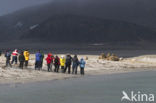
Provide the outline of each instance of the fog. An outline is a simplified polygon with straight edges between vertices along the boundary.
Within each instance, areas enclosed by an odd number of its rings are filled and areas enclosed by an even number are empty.
[[[0,0],[0,16],[10,13],[23,8],[35,5],[37,5],[45,3],[52,1],[54,0]]]

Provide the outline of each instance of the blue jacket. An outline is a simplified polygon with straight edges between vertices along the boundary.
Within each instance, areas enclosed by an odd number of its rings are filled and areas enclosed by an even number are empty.
[[[41,61],[42,55],[41,53],[36,53],[36,61]]]
[[[6,59],[9,60],[11,59],[11,54],[8,52],[6,52],[5,55]]]
[[[81,58],[80,63],[80,68],[85,68],[85,65],[86,63],[83,58],[82,60]]]

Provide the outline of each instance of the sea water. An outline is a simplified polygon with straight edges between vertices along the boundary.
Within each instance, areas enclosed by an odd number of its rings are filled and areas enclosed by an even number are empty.
[[[129,96],[131,91],[133,91],[137,93],[139,91],[142,93],[147,93],[145,94],[151,93],[156,95],[156,72],[154,71],[145,71],[143,72],[136,72],[132,73],[116,74],[109,75],[93,76],[86,76],[79,78],[74,78],[65,80],[61,80],[49,81],[33,83],[21,84],[10,84],[0,85],[0,103],[134,103],[124,100],[126,101],[120,101],[123,96],[122,91],[125,91]],[[133,102],[135,103],[141,103],[143,102]]]

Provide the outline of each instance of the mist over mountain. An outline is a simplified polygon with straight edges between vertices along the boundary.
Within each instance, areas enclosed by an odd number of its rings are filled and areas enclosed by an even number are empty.
[[[155,13],[156,9],[155,5],[156,1],[154,0],[56,0],[51,3],[33,7],[20,10],[11,14],[0,17],[0,29],[1,41],[6,40],[19,40],[24,39],[28,40],[32,39],[45,41],[46,40],[53,42],[59,42],[57,41],[68,42],[78,41],[85,42],[103,42],[128,41],[132,42],[141,41],[156,41],[155,37],[156,33],[155,31],[156,25],[156,15]],[[64,37],[68,36],[68,38]]]
[[[27,6],[27,8],[31,6],[43,4],[54,0],[0,0],[0,16],[5,15],[9,13],[11,13],[15,11],[19,10],[23,8],[26,8]]]

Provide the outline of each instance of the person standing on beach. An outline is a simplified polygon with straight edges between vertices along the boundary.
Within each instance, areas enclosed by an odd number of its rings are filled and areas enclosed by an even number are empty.
[[[66,64],[64,73],[66,73],[67,67],[68,69],[68,74],[70,74],[71,68],[72,57],[69,55],[67,55],[66,58],[66,63],[64,64]]]
[[[51,52],[50,54],[52,59],[50,66],[52,71],[54,71],[52,69],[54,64],[54,60],[55,60],[54,56]]]
[[[49,53],[46,59],[47,62],[48,72],[51,72],[52,70],[51,66],[52,62],[52,57],[50,53]]]
[[[20,65],[19,66],[22,70],[24,65],[25,59],[23,52],[21,52],[20,56],[19,54],[19,59]]]
[[[77,55],[75,55],[72,60],[73,65],[72,66],[72,74],[77,74],[77,70],[79,63],[79,61]]]
[[[56,55],[54,62],[55,67],[54,72],[58,72],[57,73],[59,72],[60,62],[60,58],[57,56]]]
[[[43,66],[44,54],[41,50],[41,70]]]
[[[65,65],[65,57],[62,55],[60,59],[60,62],[62,73],[64,73]]]
[[[18,50],[16,49],[15,49],[12,54],[13,58],[12,56],[12,60],[11,64],[13,64],[15,62],[16,65],[17,63]]]
[[[26,50],[24,52],[25,62],[25,66],[27,69],[29,58],[30,54],[28,50]]]
[[[85,74],[84,70],[86,62],[85,62],[83,58],[80,60],[80,74],[83,75]]]
[[[37,69],[40,70],[41,68],[41,60],[42,56],[40,52],[41,51],[38,51],[35,56],[36,56],[35,69],[36,71]]]
[[[6,60],[6,67],[8,67],[8,64],[11,68],[12,66],[10,62],[11,57],[11,53],[7,50],[5,54]]]

